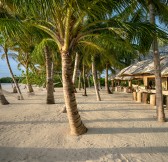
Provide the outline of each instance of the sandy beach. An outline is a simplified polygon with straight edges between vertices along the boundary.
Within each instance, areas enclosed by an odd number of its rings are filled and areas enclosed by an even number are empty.
[[[56,104],[52,105],[45,105],[46,93],[45,89],[35,87],[35,95],[28,95],[25,89],[21,86],[25,100],[16,100],[17,96],[14,94],[6,94],[6,97],[10,103],[10,105],[0,105],[0,162],[84,162],[163,162],[168,161],[168,122],[164,123],[157,123],[153,117],[155,115],[155,111],[154,107],[147,104],[138,103],[132,100],[132,94],[115,92],[116,93],[110,95],[106,94],[105,90],[101,90],[100,92],[102,99],[100,102],[96,101],[96,97],[93,88],[87,90],[88,96],[86,97],[82,96],[82,91],[78,91],[76,95],[79,110],[82,120],[88,129],[87,133],[81,136],[71,136],[69,133],[69,127],[66,114],[61,113],[64,103],[62,88],[55,88],[55,98]],[[10,86],[3,86],[4,89],[10,91]],[[167,110],[165,110],[166,116],[168,116]]]

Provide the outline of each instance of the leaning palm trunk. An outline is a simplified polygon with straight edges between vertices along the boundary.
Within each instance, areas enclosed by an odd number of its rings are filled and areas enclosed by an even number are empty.
[[[13,93],[17,93],[17,90],[15,84],[13,88]]]
[[[106,71],[105,84],[105,88],[108,94],[112,94],[109,88],[108,77],[108,62],[106,65]]]
[[[48,46],[45,47],[45,51],[46,67],[46,80],[47,96],[46,103],[49,104],[55,104],[54,95],[54,88],[52,74],[52,60],[50,51],[48,47]]]
[[[14,83],[16,87],[17,91],[19,95],[19,99],[22,100],[24,99],[18,84],[15,78],[12,70],[9,62],[8,53],[7,55],[8,51],[6,48],[4,50],[7,63],[10,73],[12,77]]]
[[[101,100],[98,88],[97,82],[96,71],[95,63],[95,59],[93,56],[92,65],[92,72],[94,85],[97,99],[97,101],[101,101]]]
[[[65,102],[67,113],[68,118],[70,126],[72,136],[73,135],[79,135],[83,134],[87,132],[87,129],[82,122],[80,116],[78,112],[76,100],[74,91],[74,87],[72,83],[72,70],[71,63],[72,65],[71,56],[66,53],[68,52],[64,52],[62,51],[62,71],[63,89]]]
[[[83,96],[87,96],[86,87],[86,83],[85,70],[85,65],[83,63],[83,80],[84,88],[84,92]]]
[[[74,90],[76,94],[77,92],[75,86],[76,79],[77,77],[77,73],[79,66],[79,55],[80,54],[76,53],[75,62],[74,68],[72,81],[74,85]]]
[[[163,106],[163,102],[162,87],[161,73],[160,66],[160,57],[158,48],[158,44],[156,35],[155,34],[154,39],[152,44],[154,60],[155,76],[156,93],[156,106],[157,120],[163,122],[165,121],[165,115]],[[154,5],[152,2],[149,4],[150,16],[150,23],[155,25],[155,10]]]
[[[0,97],[1,103],[2,105],[6,105],[9,104],[9,103],[5,97],[2,90],[1,83],[0,84]]]
[[[34,91],[31,84],[30,85],[29,76],[29,66],[28,68],[29,64],[27,60],[26,65],[26,77],[27,85],[27,89],[29,93],[34,92]]]

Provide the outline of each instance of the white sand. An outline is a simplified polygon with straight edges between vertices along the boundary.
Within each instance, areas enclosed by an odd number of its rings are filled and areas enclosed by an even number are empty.
[[[149,105],[133,102],[131,94],[117,93],[110,95],[105,94],[104,90],[101,91],[102,102],[97,102],[94,92],[94,89],[88,90],[88,97],[83,97],[82,92],[78,92],[76,96],[77,96],[78,107],[83,121],[89,130],[87,134],[77,137],[69,135],[69,127],[66,115],[60,112],[64,104],[62,89],[60,88],[56,88],[55,96],[56,104],[54,105],[45,105],[46,91],[36,88],[35,96],[29,96],[24,92],[25,101],[18,100],[12,95],[7,95],[7,99],[11,104],[7,106],[0,105],[0,162],[62,162],[66,161],[75,162],[80,161],[94,162],[98,161],[105,162],[135,162],[133,161],[139,162],[143,161],[150,162],[157,162],[168,161],[168,123],[159,123],[154,120],[155,110]],[[167,110],[166,113],[168,115]]]

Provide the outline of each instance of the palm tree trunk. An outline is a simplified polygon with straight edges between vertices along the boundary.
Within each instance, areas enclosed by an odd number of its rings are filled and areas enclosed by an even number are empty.
[[[74,85],[74,90],[76,94],[77,92],[75,86],[75,82],[77,77],[77,73],[79,66],[79,60],[80,56],[76,51],[75,63],[74,68],[72,81]]]
[[[53,81],[53,92],[55,92],[54,85],[54,64],[52,60],[51,71],[51,77]]]
[[[31,84],[30,85],[29,78],[29,66],[28,68],[29,64],[27,60],[26,65],[26,77],[27,85],[27,89],[29,93],[34,92],[34,91]],[[29,54],[25,54],[27,55]],[[29,56],[27,56],[27,57],[28,57]]]
[[[98,90],[100,91],[101,87],[100,81],[101,77],[100,76],[100,72],[99,74],[96,70],[96,78],[98,78],[97,81]]]
[[[0,100],[2,105],[6,105],[9,104],[9,103],[5,97],[2,90],[1,83],[0,84]]]
[[[101,100],[98,88],[97,82],[96,71],[95,63],[95,59],[93,56],[92,61],[92,72],[94,85],[97,99],[97,101],[101,101]]]
[[[154,39],[152,44],[154,60],[155,76],[156,93],[156,106],[157,120],[163,122],[165,121],[165,115],[163,106],[163,102],[162,87],[161,71],[160,68],[160,56],[158,48],[157,36],[155,34]],[[154,5],[151,0],[149,5],[150,17],[150,23],[155,25],[155,10]]]
[[[87,78],[88,84],[89,89],[91,87],[90,82],[90,78],[89,74]]]
[[[81,86],[83,90],[84,88],[84,83],[83,78],[81,73]]]
[[[45,51],[46,67],[46,80],[47,96],[46,103],[49,104],[55,104],[54,95],[54,88],[52,74],[52,60],[51,53],[48,46],[45,47]]]
[[[71,56],[66,53],[68,52],[61,51],[62,61],[62,73],[63,87],[64,97],[67,113],[68,118],[70,126],[71,134],[74,135],[79,135],[83,134],[87,132],[87,129],[82,122],[82,121],[78,112],[76,100],[74,91],[74,87],[72,83],[72,66]]]
[[[13,88],[13,93],[17,93],[17,90],[15,84]]]
[[[84,92],[83,96],[87,96],[86,87],[86,83],[85,70],[85,65],[83,63],[83,80],[84,88]]]
[[[79,75],[78,85],[78,89],[81,90],[81,71]]]
[[[20,100],[24,100],[23,96],[20,89],[18,84],[15,78],[11,67],[9,62],[8,53],[8,49],[6,48],[4,48],[5,55],[8,67],[11,75],[14,83],[17,89],[18,95],[19,93],[19,98]]]
[[[105,84],[105,88],[108,94],[112,94],[109,88],[108,77],[108,62],[106,65],[106,71]]]

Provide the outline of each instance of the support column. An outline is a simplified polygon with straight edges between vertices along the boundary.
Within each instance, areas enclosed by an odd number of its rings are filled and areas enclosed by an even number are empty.
[[[142,99],[142,93],[141,92],[137,92],[137,102],[141,102],[142,101],[141,97]]]
[[[155,106],[156,106],[156,94],[151,94],[150,97],[150,105]]]

